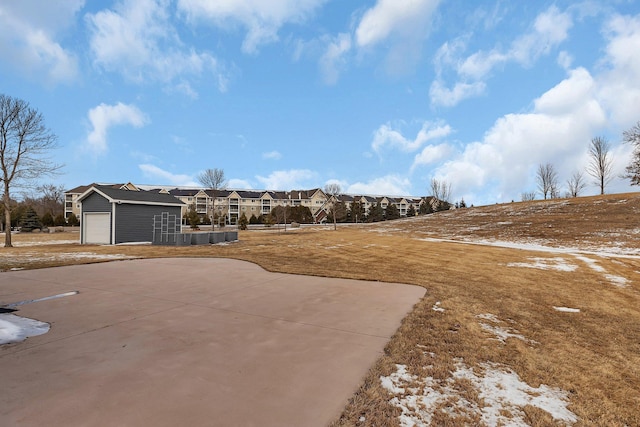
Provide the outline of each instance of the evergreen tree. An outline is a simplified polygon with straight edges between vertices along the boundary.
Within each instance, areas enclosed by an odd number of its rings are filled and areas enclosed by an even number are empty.
[[[240,230],[246,230],[247,228],[248,220],[244,212],[243,211],[238,221],[238,226]]]
[[[350,208],[347,214],[347,221],[355,223],[358,222],[365,222],[366,218],[366,215],[364,207],[362,203],[354,200],[351,204]]]
[[[413,204],[410,204],[410,205],[407,211],[406,216],[408,217],[412,217],[416,216],[416,212],[415,208]]]
[[[258,224],[258,218],[254,215],[256,214],[252,214],[249,220],[249,224]]]
[[[54,225],[54,220],[52,215],[50,215],[52,214],[48,212],[44,214],[42,218],[42,225],[46,227],[49,227]]]
[[[419,206],[419,213],[422,215],[429,214],[433,213],[433,209],[431,204],[429,200],[425,199]]]
[[[54,226],[62,226],[66,225],[66,221],[63,214],[58,214],[54,219]]]
[[[391,220],[400,218],[400,213],[398,209],[395,204],[391,203],[392,204],[389,204],[385,210],[385,219],[387,220]]]
[[[21,232],[30,232],[36,229],[42,229],[42,224],[37,214],[33,208],[29,206],[23,215],[21,222]]]
[[[80,222],[75,214],[72,212],[67,219],[66,222],[69,226],[76,226],[80,225]]]
[[[381,221],[385,218],[383,218],[384,212],[379,202],[375,203],[377,204],[371,205],[367,217],[367,221],[370,222],[376,222]]]
[[[189,210],[185,213],[184,217],[187,221],[192,229],[197,229],[200,223],[200,217],[197,212],[196,209],[195,204],[193,204],[189,206]]]

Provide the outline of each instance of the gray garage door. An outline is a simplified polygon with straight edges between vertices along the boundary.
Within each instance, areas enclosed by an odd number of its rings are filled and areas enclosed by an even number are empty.
[[[85,234],[84,243],[101,244],[110,244],[110,213],[84,213],[84,228]]]

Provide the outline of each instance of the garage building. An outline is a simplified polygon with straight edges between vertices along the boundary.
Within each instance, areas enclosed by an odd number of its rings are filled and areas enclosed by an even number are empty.
[[[181,208],[185,205],[182,201],[169,194],[152,191],[118,189],[113,187],[94,185],[77,199],[81,206],[81,244],[114,244],[134,242],[152,242],[154,231],[154,221],[164,213],[176,217],[179,221],[181,217]]]

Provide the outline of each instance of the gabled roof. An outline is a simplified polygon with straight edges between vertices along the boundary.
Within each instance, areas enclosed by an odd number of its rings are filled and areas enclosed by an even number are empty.
[[[106,198],[112,203],[148,204],[172,206],[182,206],[184,203],[172,195],[157,192],[140,190],[138,191],[125,190],[108,186],[93,185],[78,198],[80,202],[90,195],[96,192]]]

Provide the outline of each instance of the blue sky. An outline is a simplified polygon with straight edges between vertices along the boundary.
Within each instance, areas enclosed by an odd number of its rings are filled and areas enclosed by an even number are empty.
[[[616,175],[622,173],[630,158],[631,147],[621,144],[621,133],[640,120],[640,1],[575,1],[351,0],[125,0],[107,1],[61,0],[0,0],[0,92],[26,100],[43,114],[47,124],[60,140],[55,159],[65,164],[64,173],[54,181],[69,188],[93,182],[127,182],[181,186],[197,184],[197,174],[207,168],[223,168],[232,188],[284,190],[320,187],[337,180],[345,193],[428,196],[432,177],[451,183],[453,199],[477,205],[520,200],[522,193],[536,190],[535,171],[539,164],[552,163],[558,171],[561,186],[576,171],[587,168],[589,140],[601,135],[611,142]],[[634,191],[624,179],[614,179],[607,192]],[[598,193],[595,185],[587,186],[584,195]]]

